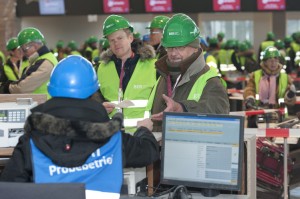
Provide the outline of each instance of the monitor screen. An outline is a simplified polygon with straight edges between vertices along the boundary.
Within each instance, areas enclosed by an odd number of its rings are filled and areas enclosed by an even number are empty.
[[[39,0],[39,7],[40,15],[64,15],[65,13],[65,4],[64,0]]]
[[[162,155],[161,168],[161,184],[178,185],[215,190],[222,190],[239,191],[241,188],[242,167],[243,157],[244,123],[244,117],[240,116],[226,115],[200,115],[192,113],[171,113],[165,112],[163,120]]]

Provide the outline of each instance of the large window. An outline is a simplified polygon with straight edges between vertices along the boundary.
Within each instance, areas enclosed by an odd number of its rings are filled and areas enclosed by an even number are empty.
[[[300,20],[299,20],[293,19],[295,20],[287,20],[286,33],[287,35],[291,35],[295,32],[299,31],[300,29]]]
[[[249,40],[253,43],[253,21],[247,20],[240,21],[234,20],[230,21],[204,21],[203,24],[203,28],[202,33],[204,37],[216,37],[219,32],[223,32],[227,34],[225,34],[225,39],[236,39],[240,41]]]

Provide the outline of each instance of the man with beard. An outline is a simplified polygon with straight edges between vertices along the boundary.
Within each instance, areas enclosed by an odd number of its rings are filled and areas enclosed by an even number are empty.
[[[179,13],[174,15],[166,24],[163,34],[162,43],[168,54],[156,62],[156,68],[161,75],[150,96],[146,111],[146,115],[151,113],[151,118],[154,122],[154,126],[153,131],[161,131],[163,112],[187,112],[204,113],[225,114],[229,114],[229,102],[226,90],[222,84],[216,70],[211,69],[205,62],[203,54],[203,51],[200,46],[199,39],[200,32],[199,29],[193,20],[187,15]]]

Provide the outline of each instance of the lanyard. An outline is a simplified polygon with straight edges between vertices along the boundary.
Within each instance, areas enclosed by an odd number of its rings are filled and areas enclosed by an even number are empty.
[[[127,61],[123,62],[122,61],[121,71],[120,72],[120,76],[119,89],[122,89],[123,87],[123,79],[125,75],[125,69],[124,71],[125,63]],[[134,55],[133,51],[130,57],[131,58],[133,58],[135,54]]]
[[[167,77],[167,93],[168,97],[172,97],[173,94],[181,77],[181,75],[178,76],[174,85],[172,89],[171,78],[171,77],[169,74]]]

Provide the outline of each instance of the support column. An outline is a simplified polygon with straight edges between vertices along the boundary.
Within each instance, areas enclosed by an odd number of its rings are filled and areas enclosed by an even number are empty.
[[[273,32],[275,33],[276,37],[276,39],[281,39],[282,41],[286,35],[286,12],[273,12],[272,15],[272,20]]]

